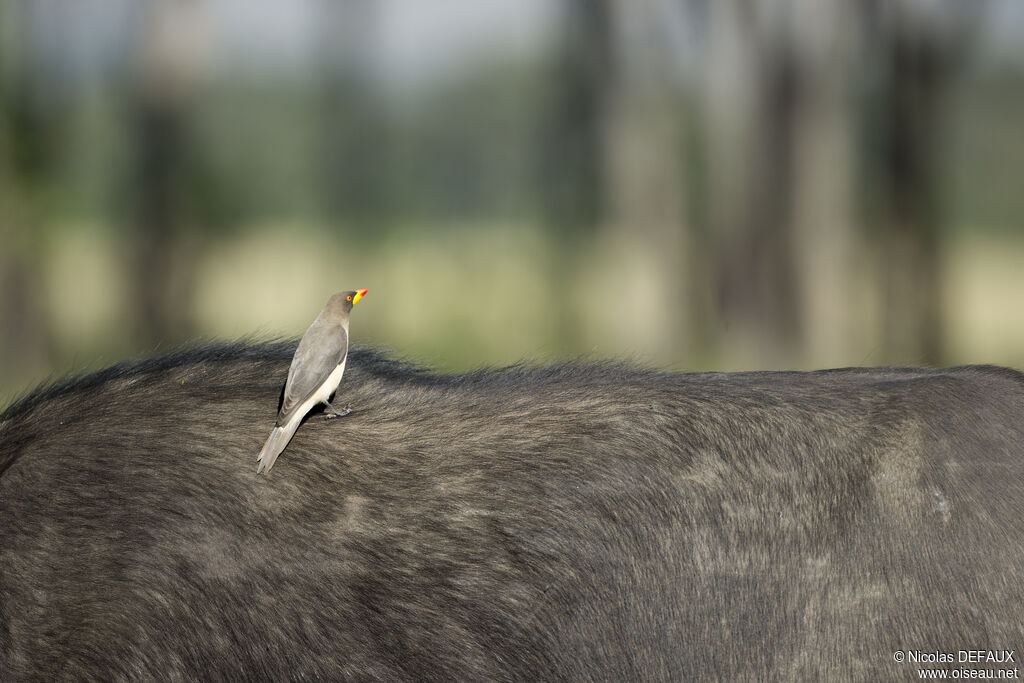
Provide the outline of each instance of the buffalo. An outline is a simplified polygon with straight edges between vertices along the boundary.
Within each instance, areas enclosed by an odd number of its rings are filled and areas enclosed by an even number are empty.
[[[48,384],[16,401],[0,415],[0,679],[472,681],[911,680],[920,668],[1016,668],[1024,637],[1024,374],[1004,367],[854,368],[809,372],[669,373],[612,363],[572,362],[542,367],[525,364],[453,375],[434,373],[374,350],[354,349],[338,396],[353,412],[341,420],[310,414],[268,477],[257,476],[255,459],[273,419],[295,343],[236,343],[196,347]],[[1000,664],[955,663],[961,650],[1003,653]]]

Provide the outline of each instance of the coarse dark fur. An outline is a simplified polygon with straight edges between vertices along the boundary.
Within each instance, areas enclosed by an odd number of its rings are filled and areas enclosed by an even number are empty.
[[[1024,375],[1004,368],[849,369],[804,373],[668,374],[607,365],[522,366],[450,376],[429,373],[364,350],[353,350],[339,395],[354,411],[342,420],[310,415],[268,478],[257,476],[252,461],[273,421],[294,344],[236,344],[188,350],[49,386],[15,403],[0,416],[0,680],[38,679],[285,680],[909,680],[919,666],[893,662],[896,650],[1016,649],[1024,650]]]

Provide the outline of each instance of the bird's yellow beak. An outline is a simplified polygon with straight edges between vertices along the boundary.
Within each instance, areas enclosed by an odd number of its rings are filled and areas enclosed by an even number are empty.
[[[352,302],[353,306],[354,305],[359,302],[367,293],[369,289],[363,288],[357,290]]]

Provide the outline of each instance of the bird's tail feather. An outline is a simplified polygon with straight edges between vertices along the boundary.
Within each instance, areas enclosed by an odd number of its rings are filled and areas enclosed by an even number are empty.
[[[270,471],[279,455],[289,443],[301,421],[293,420],[283,425],[274,428],[257,458],[258,462],[257,473]]]

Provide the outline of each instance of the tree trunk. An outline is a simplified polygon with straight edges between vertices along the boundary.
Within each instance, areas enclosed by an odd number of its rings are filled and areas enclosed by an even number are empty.
[[[185,248],[186,194],[185,186],[190,107],[200,69],[203,3],[199,1],[153,0],[140,41],[138,82],[131,94],[130,114],[134,140],[129,202],[132,211],[129,243],[136,327],[136,344],[146,347],[188,339],[193,333],[191,302],[194,262]]]

